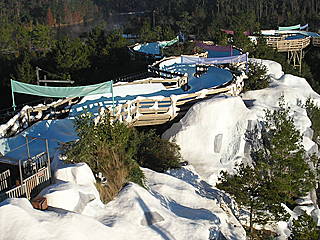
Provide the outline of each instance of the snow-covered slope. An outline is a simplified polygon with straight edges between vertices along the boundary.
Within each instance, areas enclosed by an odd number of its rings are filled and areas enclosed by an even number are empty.
[[[246,155],[244,135],[247,129],[251,128],[252,120],[256,119],[255,115],[249,110],[248,110],[240,97],[232,97],[223,96],[200,102],[192,107],[181,121],[175,124],[163,134],[163,137],[176,142],[181,148],[181,153],[184,159],[194,166],[201,176],[202,176],[212,183],[217,182],[217,176],[221,170],[229,169],[233,169],[237,161],[242,159]]]
[[[244,93],[241,97],[218,97],[195,104],[181,120],[175,124],[163,134],[164,138],[174,141],[181,147],[181,152],[184,159],[194,166],[197,171],[207,180],[212,184],[216,183],[220,171],[225,170],[232,171],[236,163],[249,161],[249,151],[245,141],[245,131],[252,129],[253,125],[262,120],[266,109],[274,109],[278,107],[279,98],[283,95],[286,102],[291,108],[291,113],[294,118],[296,127],[304,134],[303,143],[307,151],[314,151],[316,147],[314,142],[311,141],[312,133],[310,128],[311,124],[303,105],[308,97],[312,97],[316,102],[320,103],[320,96],[314,92],[305,79],[287,74],[284,75],[280,64],[269,60],[252,59],[252,61],[256,61],[265,65],[271,78],[272,82],[269,88]]]
[[[0,240],[31,239],[79,240],[86,239],[108,239],[117,240],[128,239],[151,240],[163,239],[168,240],[211,239],[245,239],[245,232],[236,217],[238,214],[232,200],[226,194],[213,187],[221,170],[232,171],[236,163],[243,161],[250,161],[248,146],[245,142],[245,132],[264,118],[264,109],[275,109],[281,95],[291,107],[296,126],[304,135],[304,147],[309,151],[316,150],[315,144],[311,141],[312,133],[310,129],[311,124],[302,105],[310,95],[319,104],[320,96],[314,92],[305,80],[291,75],[284,75],[280,65],[272,61],[251,59],[265,64],[273,81],[269,88],[245,93],[240,97],[220,96],[195,104],[181,120],[164,133],[163,137],[170,139],[180,145],[182,155],[191,165],[163,174],[143,168],[147,181],[147,189],[132,183],[128,184],[113,201],[105,205],[100,200],[95,185],[95,179],[90,169],[86,164],[62,165],[56,160],[55,183],[40,193],[47,198],[51,210],[42,212],[34,209],[26,199],[13,199],[0,203]],[[74,140],[76,136],[70,119],[39,122],[16,137],[8,139],[0,139],[0,152],[6,153],[24,143],[24,135],[29,134],[36,136],[50,137],[49,145],[52,150],[56,148],[59,142]],[[294,218],[301,209],[307,210],[310,214],[319,219],[319,210],[313,206],[312,197],[308,196],[300,201],[310,206],[297,207],[292,214]],[[279,231],[285,236],[288,232],[287,223],[280,223]],[[87,104],[90,98],[80,104]],[[90,107],[100,107],[94,104]],[[147,89],[151,92],[156,89]]]
[[[184,240],[189,239],[201,240],[206,239],[245,239],[245,232],[224,200],[224,195],[201,180],[197,173],[191,167],[173,171],[171,175],[159,173],[144,169],[148,183],[146,189],[132,183],[128,184],[120,193],[118,197],[107,205],[103,205],[97,197],[93,176],[91,171],[84,163],[73,166],[68,166],[59,170],[56,175],[58,182],[41,193],[41,195],[46,196],[51,210],[43,212],[33,209],[30,203],[25,199],[11,199],[0,204],[0,239],[35,239],[62,239],[75,240],[84,239],[88,240],[103,239],[112,239],[116,240],[125,239],[149,240],[166,239]]]

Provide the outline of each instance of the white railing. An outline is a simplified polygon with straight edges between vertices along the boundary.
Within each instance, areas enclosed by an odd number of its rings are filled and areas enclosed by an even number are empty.
[[[25,185],[21,185],[19,186],[18,186],[4,193],[6,199],[7,198],[17,198],[22,196],[25,195],[26,191],[26,187]]]
[[[237,96],[242,91],[244,84],[243,80],[244,76],[242,75],[235,78],[233,83],[227,86],[218,88],[206,89],[194,93],[178,95],[173,95],[169,97],[161,97],[163,96],[143,98],[145,97],[139,97],[133,100],[127,101],[126,103],[119,105],[115,108],[115,113],[113,118],[122,122],[125,122],[131,125],[137,126],[141,126],[161,124],[166,122],[176,117],[184,104],[194,102],[199,100],[205,98],[221,93],[225,93],[233,96]],[[107,107],[109,113],[113,112],[111,107]],[[99,121],[99,117],[95,120]]]
[[[49,183],[50,177],[49,168],[47,167],[43,167],[45,168],[40,169],[37,173],[23,180],[23,184],[12,189],[7,191],[0,196],[0,200],[3,200],[7,198],[17,198],[21,197],[25,195],[27,197],[26,198],[30,199],[38,193],[39,193],[39,191],[35,192],[35,189],[41,184],[45,183]]]
[[[48,167],[43,167],[45,168],[40,169],[37,173],[24,180],[23,179],[23,183],[26,187],[26,195],[29,200],[35,193],[32,192],[36,187],[43,183],[48,181],[50,177]]]
[[[4,190],[10,187],[9,183],[10,179],[10,171],[9,169],[4,172],[0,174],[0,191]]]

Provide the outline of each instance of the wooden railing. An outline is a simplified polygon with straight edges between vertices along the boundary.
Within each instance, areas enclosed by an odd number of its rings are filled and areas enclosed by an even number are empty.
[[[188,83],[188,77],[186,76],[182,76],[184,77],[170,78],[166,79],[162,78],[149,78],[138,80],[132,82],[122,83],[118,83],[113,86],[119,86],[129,85],[144,84],[160,83],[162,84],[167,88],[173,88],[180,87]]]
[[[7,198],[18,198],[24,196],[25,196],[26,192],[26,187],[25,185],[22,185],[18,186],[8,191],[2,196],[5,198],[1,200],[3,200]]]
[[[127,102],[121,105],[118,105],[115,109],[115,114],[113,118],[120,121],[126,122],[130,125],[135,126],[142,126],[162,124],[176,117],[180,113],[187,110],[190,106],[184,107],[183,105],[190,103],[194,103],[202,99],[221,93],[226,93],[232,95],[238,95],[242,91],[243,85],[243,81],[235,81],[231,84],[227,86],[218,88],[206,89],[195,93],[178,95],[173,95],[169,97],[153,97],[147,98],[139,97],[133,100]],[[112,112],[112,110],[110,109],[107,111]]]
[[[41,191],[39,189],[36,191],[35,192],[37,186],[38,186],[41,184],[49,182],[50,176],[48,167],[43,167],[45,168],[39,169],[37,173],[24,180],[23,182],[26,187],[26,195],[29,200],[32,196],[33,197]]]
[[[311,38],[309,37],[301,39],[290,40],[286,40],[282,37],[268,37],[267,40],[267,45],[271,46],[273,48],[278,50],[278,52],[282,52],[295,51],[301,50],[305,48],[310,44],[311,40]]]
[[[10,171],[9,169],[5,171],[0,174],[0,192],[9,188],[11,183],[10,182]]]
[[[67,98],[52,104],[38,106],[32,107],[24,107],[16,116],[12,117],[17,119],[14,121],[10,121],[6,124],[6,128],[2,130],[4,135],[0,137],[9,137],[13,136],[24,129],[23,127],[16,129],[12,126],[25,126],[28,127],[34,123],[41,120],[54,119],[60,116],[60,115],[67,114],[72,105],[78,102],[79,98]],[[34,117],[38,115],[41,118]],[[29,123],[26,126],[25,122]],[[68,108],[69,105],[69,110]]]

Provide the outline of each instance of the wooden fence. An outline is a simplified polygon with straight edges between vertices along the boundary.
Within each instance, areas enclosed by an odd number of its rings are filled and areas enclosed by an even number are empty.
[[[11,123],[7,125],[6,129],[3,129],[4,136],[0,137],[10,137],[16,135],[20,131],[24,129],[23,127],[18,129],[14,128],[15,125],[22,126],[26,126],[25,122],[28,122],[27,128],[36,122],[41,120],[54,119],[58,118],[63,115],[68,113],[72,105],[78,102],[79,98],[67,98],[52,104],[45,105],[40,106],[30,107],[20,112],[16,119],[16,121]]]

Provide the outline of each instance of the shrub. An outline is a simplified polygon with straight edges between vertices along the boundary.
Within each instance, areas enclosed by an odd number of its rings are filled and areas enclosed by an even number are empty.
[[[268,87],[271,80],[269,76],[268,74],[267,76],[267,71],[266,66],[265,66],[262,64],[253,62],[249,62],[248,65],[248,72],[247,74],[248,78],[249,79],[245,80],[244,91],[252,90],[256,90],[261,89]]]
[[[134,182],[144,187],[144,175],[138,164],[156,171],[162,172],[170,168],[178,168],[181,157],[179,151],[179,147],[175,144],[163,139],[156,135],[154,131],[140,133],[134,128],[129,127],[123,123],[117,121],[112,123],[108,115],[100,118],[99,122],[96,123],[90,114],[85,114],[75,119],[75,125],[79,140],[63,145],[62,150],[67,157],[67,161],[73,163],[84,162],[88,164],[96,176],[102,173],[106,180],[106,184],[102,182],[98,178],[97,188],[100,193],[102,201],[106,202],[112,200],[122,187],[129,181]]]
[[[112,200],[118,193],[121,189],[127,182],[129,178],[130,165],[126,164],[125,155],[114,150],[106,146],[100,145],[98,152],[98,157],[101,161],[99,166],[102,174],[106,179],[106,183],[97,182],[97,188],[100,194],[101,200],[106,203]]]
[[[137,150],[137,132],[134,128],[129,128],[124,124],[119,122],[115,122],[111,124],[109,116],[102,117],[100,121],[95,124],[90,114],[86,114],[75,119],[75,125],[80,140],[70,143],[63,147],[63,151],[67,157],[67,161],[74,163],[80,162],[84,162],[88,164],[96,176],[98,176],[100,172],[107,180],[107,184],[98,183],[97,187],[101,194],[101,199],[105,202],[110,200],[115,196],[125,183],[131,181],[143,186],[144,180],[144,176],[139,166],[133,158]]]
[[[181,156],[179,151],[180,149],[178,145],[167,140],[162,139],[152,130],[148,132],[141,132],[139,138],[140,139],[136,158],[139,164],[144,167],[160,172],[163,172],[170,168],[176,168],[180,167]]]

